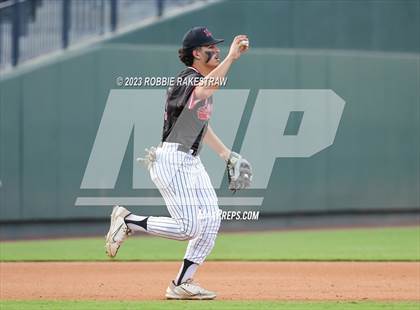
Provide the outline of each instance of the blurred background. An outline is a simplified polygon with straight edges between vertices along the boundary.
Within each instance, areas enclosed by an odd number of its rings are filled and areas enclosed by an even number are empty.
[[[249,36],[251,44],[250,52],[235,64],[229,74],[228,89],[247,89],[249,95],[233,145],[236,152],[240,150],[259,89],[331,89],[346,102],[340,124],[333,145],[309,158],[277,158],[267,188],[246,191],[238,195],[265,197],[261,206],[222,206],[224,210],[259,210],[259,221],[224,221],[223,230],[248,230],[328,227],[412,225],[420,222],[420,0],[342,0],[220,1],[210,0],[0,0],[0,238],[5,239],[92,235],[106,233],[110,206],[74,206],[77,197],[154,197],[159,195],[157,190],[133,189],[133,135],[127,148],[115,189],[81,189],[82,180],[110,90],[118,88],[115,83],[116,76],[174,76],[183,66],[176,55],[183,36],[190,27],[206,25],[215,36],[227,40],[221,48],[225,54],[234,35],[243,33]],[[167,214],[165,206],[131,207],[135,213],[153,215]],[[151,118],[144,113],[144,124],[161,124],[161,117]],[[218,192],[219,197],[231,197],[230,193],[222,187]],[[269,129],[261,132],[261,140],[273,134]],[[229,122],[218,129],[228,130]]]

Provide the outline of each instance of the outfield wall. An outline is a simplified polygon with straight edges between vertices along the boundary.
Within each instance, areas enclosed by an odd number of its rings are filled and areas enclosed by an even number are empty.
[[[419,207],[419,143],[420,139],[419,118],[419,54],[395,54],[385,53],[264,49],[256,48],[236,63],[230,72],[227,89],[251,89],[239,130],[235,138],[236,147],[240,146],[258,91],[262,89],[333,89],[346,103],[333,145],[310,158],[279,158],[275,163],[267,190],[254,190],[246,195],[264,196],[260,211],[273,213],[313,211],[405,209]],[[133,148],[133,136],[127,149],[115,189],[79,189],[110,89],[116,89],[115,80],[116,76],[166,76],[175,74],[181,67],[176,58],[176,46],[143,47],[122,44],[100,46],[76,55],[66,55],[55,61],[24,72],[18,72],[0,80],[0,135],[1,220],[16,220],[85,218],[103,218],[109,213],[109,207],[75,207],[75,198],[85,196],[157,196],[156,190],[132,190]],[[161,115],[150,116],[145,114],[142,118],[150,127],[162,124]],[[149,214],[164,214],[164,207],[141,207],[141,212]],[[267,138],[270,124],[262,124],[261,141]],[[222,133],[230,126],[227,120],[214,129]],[[217,106],[227,102],[216,102],[215,118],[218,110]],[[219,196],[229,195],[226,191],[220,190]],[[217,167],[206,165],[210,172]],[[151,133],[158,139],[159,132]],[[261,144],[261,157],[265,155]],[[165,103],[162,97],[161,109]]]

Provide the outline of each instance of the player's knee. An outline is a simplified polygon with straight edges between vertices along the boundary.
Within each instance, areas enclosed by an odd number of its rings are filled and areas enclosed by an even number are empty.
[[[185,231],[183,234],[183,240],[190,240],[194,239],[200,235],[200,233],[199,232],[194,230],[195,231]]]
[[[197,221],[189,221],[185,223],[184,223],[182,232],[183,234],[184,240],[189,240],[194,239],[200,235],[201,233],[201,224]]]

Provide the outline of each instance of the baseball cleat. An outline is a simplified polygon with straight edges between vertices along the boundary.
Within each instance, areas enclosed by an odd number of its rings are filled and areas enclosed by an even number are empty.
[[[128,236],[131,231],[130,230],[124,220],[125,217],[131,214],[128,210],[123,207],[115,206],[111,214],[111,221],[109,230],[106,236],[105,235],[106,241],[106,246],[105,244],[106,254],[110,257],[115,257],[117,253],[119,248]]]
[[[198,283],[194,283],[192,279],[188,279],[187,281],[177,286],[175,284],[172,280],[171,284],[168,287],[166,291],[166,295],[165,295],[167,299],[186,300],[210,300],[215,298],[216,294],[201,287],[200,287]]]

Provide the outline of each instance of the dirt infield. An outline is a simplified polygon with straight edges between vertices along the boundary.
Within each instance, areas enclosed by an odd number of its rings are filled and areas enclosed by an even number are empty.
[[[197,281],[218,293],[218,299],[227,300],[416,300],[420,300],[420,262],[206,262],[197,275]],[[51,299],[66,300],[154,300],[163,299],[163,292],[178,269],[180,263],[170,262],[62,262],[47,263],[0,263],[0,298],[4,300],[12,299],[27,300]]]

